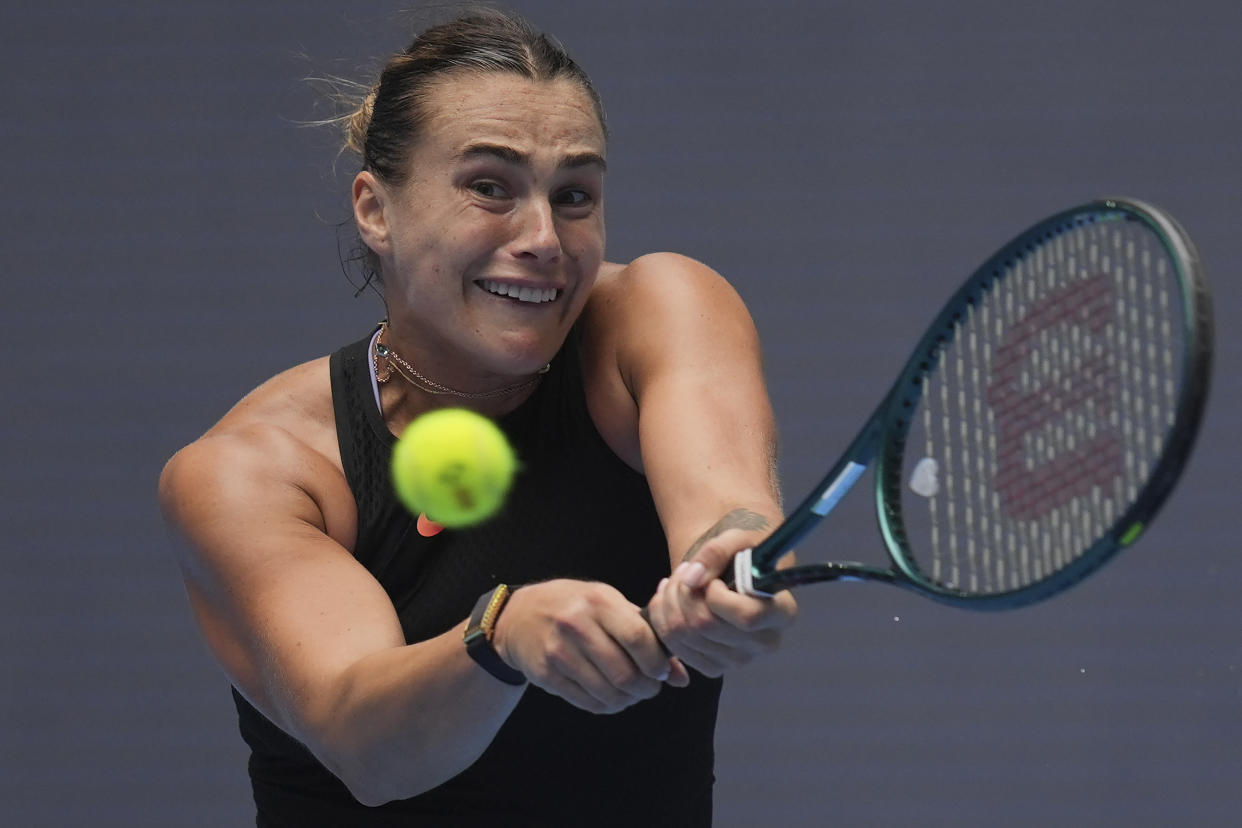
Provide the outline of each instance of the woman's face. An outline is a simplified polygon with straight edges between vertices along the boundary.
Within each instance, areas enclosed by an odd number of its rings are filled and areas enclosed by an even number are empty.
[[[432,376],[465,376],[485,380],[533,373],[554,355],[583,308],[602,262],[605,238],[603,200],[605,137],[589,96],[571,81],[535,81],[503,73],[460,73],[441,80],[431,87],[423,133],[409,156],[409,178],[400,188],[381,188],[385,237],[364,238],[381,258],[388,307],[394,335],[419,351],[403,355]]]

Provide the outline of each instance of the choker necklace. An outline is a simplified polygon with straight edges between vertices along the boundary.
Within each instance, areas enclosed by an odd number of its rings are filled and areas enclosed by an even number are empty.
[[[550,370],[550,363],[546,365],[535,375],[521,382],[492,391],[482,392],[467,392],[454,389],[431,380],[420,373],[408,362],[382,341],[387,330],[387,322],[382,322],[380,336],[376,338],[375,353],[376,380],[380,383],[386,383],[394,372],[413,386],[427,393],[435,395],[450,395],[465,399],[481,399],[509,395],[535,384]],[[383,369],[380,364],[381,358],[385,364]]]

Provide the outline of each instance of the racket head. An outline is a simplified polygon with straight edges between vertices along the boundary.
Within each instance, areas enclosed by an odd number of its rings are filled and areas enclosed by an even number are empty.
[[[1127,198],[1097,201],[1058,214],[1024,232],[986,261],[948,302],[921,341],[881,407],[875,470],[876,514],[894,566],[888,574],[860,567],[859,578],[890,580],[946,602],[979,609],[1005,609],[1040,601],[1075,584],[1143,534],[1170,493],[1189,457],[1205,407],[1211,370],[1213,331],[1210,294],[1194,244],[1176,221],[1159,209]]]

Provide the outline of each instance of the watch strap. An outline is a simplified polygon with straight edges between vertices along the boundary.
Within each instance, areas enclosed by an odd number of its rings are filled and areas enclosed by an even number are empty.
[[[508,600],[511,591],[507,585],[502,584],[480,596],[465,629],[464,638],[466,649],[473,660],[494,677],[507,684],[518,686],[526,684],[526,678],[521,672],[510,667],[501,659],[492,644],[496,621]]]

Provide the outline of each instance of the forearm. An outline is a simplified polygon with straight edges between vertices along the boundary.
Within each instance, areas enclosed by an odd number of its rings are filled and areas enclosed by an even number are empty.
[[[457,627],[429,641],[370,654],[351,665],[322,693],[320,702],[303,707],[299,729],[316,756],[348,786],[356,798],[369,805],[417,795],[443,782],[465,769],[484,751],[520,699],[523,688],[502,683],[475,664],[464,650],[461,628]]]
[[[751,534],[757,539],[765,538],[779,522],[781,518],[779,505],[774,501],[754,505],[754,508],[737,507],[730,510],[706,531],[701,534],[684,552],[670,544],[670,557],[675,565],[680,562],[692,561],[698,552],[704,545],[730,529],[736,529]]]

